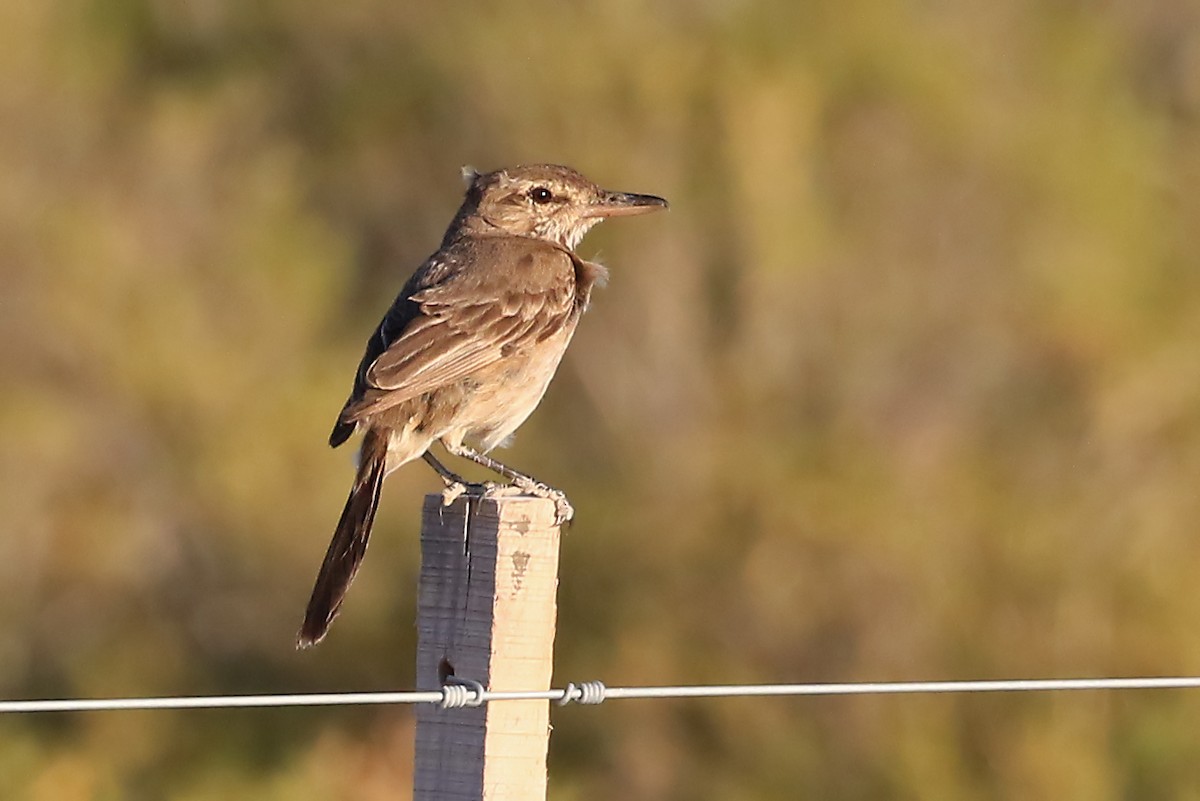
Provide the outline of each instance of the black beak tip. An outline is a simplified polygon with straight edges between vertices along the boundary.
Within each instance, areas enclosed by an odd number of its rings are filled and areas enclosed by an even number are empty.
[[[666,199],[658,196],[646,194],[632,194],[628,196],[628,204],[633,206],[652,207],[665,209],[669,209],[669,204]]]
[[[638,215],[669,208],[669,204],[664,198],[653,195],[634,193],[613,192],[606,195],[599,203],[593,212],[593,216],[612,217]]]

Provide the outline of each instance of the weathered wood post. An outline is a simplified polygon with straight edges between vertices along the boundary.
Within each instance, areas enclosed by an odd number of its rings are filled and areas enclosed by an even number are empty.
[[[555,631],[560,529],[555,524],[555,504],[549,500],[527,496],[476,498],[461,497],[446,507],[440,494],[425,498],[421,538],[422,560],[418,607],[417,688],[422,691],[439,690],[448,676],[476,681],[489,691],[549,689]],[[418,706],[415,751],[414,801],[540,801],[546,797],[549,701],[504,701],[475,708],[444,709],[428,704]]]

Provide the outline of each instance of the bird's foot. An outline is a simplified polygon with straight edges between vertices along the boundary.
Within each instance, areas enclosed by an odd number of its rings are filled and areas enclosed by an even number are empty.
[[[552,500],[555,504],[556,513],[555,526],[570,522],[574,516],[574,508],[563,491],[529,478],[515,480],[514,484],[522,493]]]
[[[493,482],[476,483],[461,481],[448,482],[441,493],[443,506],[449,506],[460,497],[467,496],[490,497],[490,493],[499,486]]]
[[[510,484],[502,484],[487,482],[481,485],[471,485],[473,493],[479,487],[483,487],[481,497],[486,498],[512,497],[522,495],[529,495],[554,501],[556,512],[555,526],[559,526],[570,522],[574,515],[574,510],[566,496],[562,491],[531,479],[518,479]]]
[[[447,483],[441,494],[443,506],[450,506],[456,499],[464,494],[468,492],[466,484],[456,481]]]

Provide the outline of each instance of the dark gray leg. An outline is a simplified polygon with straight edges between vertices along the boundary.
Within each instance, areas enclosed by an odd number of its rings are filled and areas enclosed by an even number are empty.
[[[467,485],[469,483],[465,479],[447,468],[427,450],[422,456],[422,459],[428,463],[442,479],[444,483],[448,486],[455,484]]]

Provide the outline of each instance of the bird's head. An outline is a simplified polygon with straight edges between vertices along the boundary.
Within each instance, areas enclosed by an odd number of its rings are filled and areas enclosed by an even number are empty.
[[[464,168],[464,176],[470,184],[458,220],[482,223],[485,227],[509,234],[547,240],[572,250],[593,226],[606,218],[646,213],[668,207],[667,201],[657,196],[610,191],[603,189],[574,170],[559,165],[529,165],[482,173]]]

